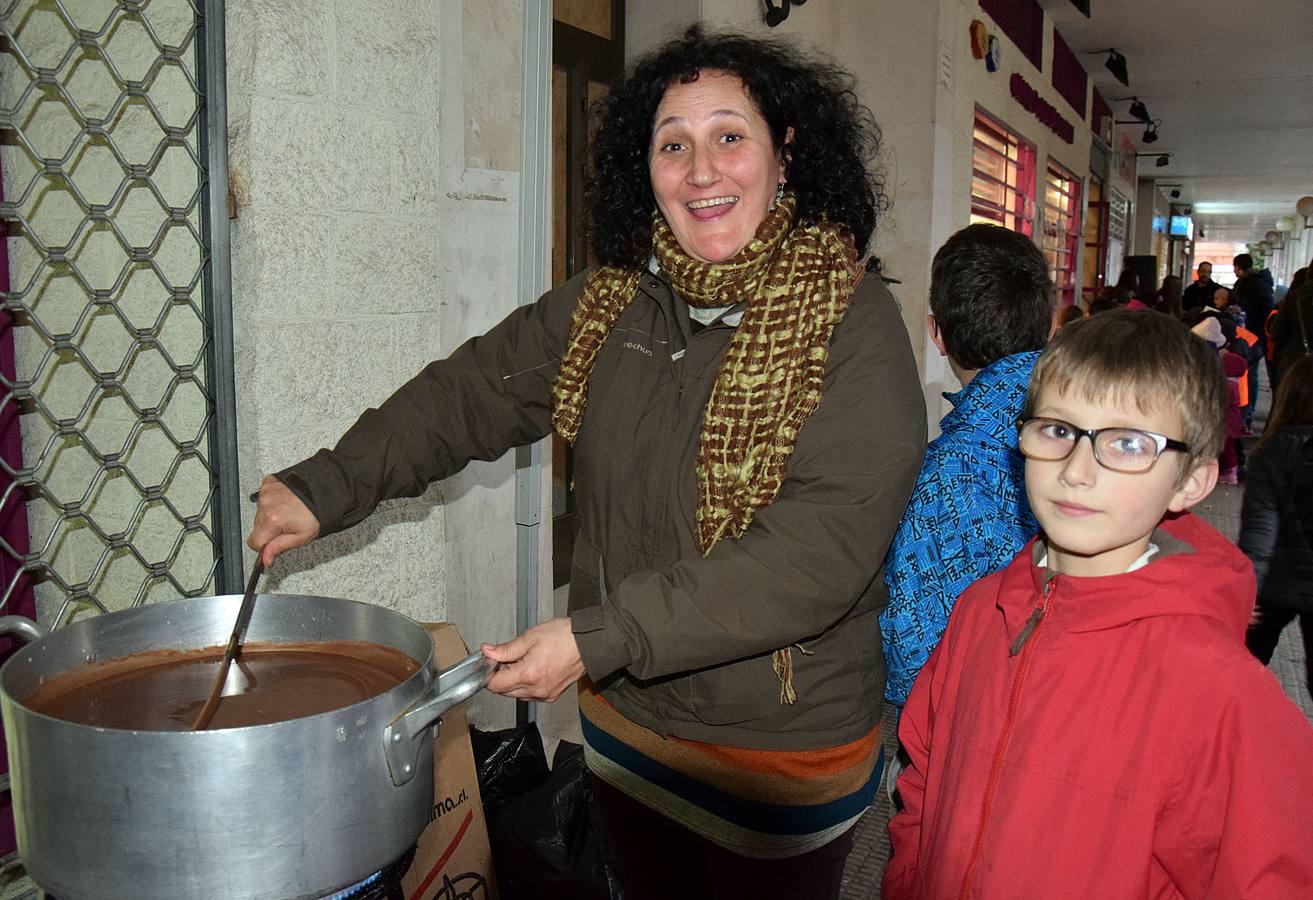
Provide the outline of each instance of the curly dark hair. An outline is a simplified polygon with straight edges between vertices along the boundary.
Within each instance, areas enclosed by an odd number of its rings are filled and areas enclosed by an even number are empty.
[[[881,178],[866,167],[879,151],[880,132],[869,109],[857,99],[852,76],[832,62],[810,60],[789,44],[728,33],[707,34],[697,25],[638,61],[626,79],[594,107],[600,121],[592,146],[592,177],[587,187],[590,240],[600,264],[620,267],[645,265],[651,253],[651,216],[657,205],[650,181],[648,163],[655,113],[669,84],[695,82],[701,69],[736,75],[768,125],[776,151],[784,155],[787,181],[798,200],[798,222],[811,225],[823,220],[842,226],[854,240],[859,256],[864,256],[879,213],[889,206]],[[787,128],[794,128],[794,140],[784,149]]]

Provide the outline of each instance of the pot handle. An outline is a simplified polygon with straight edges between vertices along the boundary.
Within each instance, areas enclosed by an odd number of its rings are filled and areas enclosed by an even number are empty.
[[[0,617],[0,635],[13,634],[23,639],[25,643],[32,643],[47,636],[47,631],[31,619],[20,615],[6,615]]]
[[[418,739],[430,726],[434,726],[434,738],[441,725],[441,716],[448,710],[472,697],[484,688],[498,664],[477,651],[460,662],[438,673],[431,683],[428,690],[390,723],[383,731],[384,751],[394,785],[399,787],[410,781],[415,774],[420,743]]]
[[[24,643],[32,643],[42,639],[47,636],[48,632],[34,621],[24,616],[18,615],[5,615],[0,617],[0,635],[14,635],[22,639]],[[10,789],[10,777],[8,773],[0,774],[0,793],[7,793]]]

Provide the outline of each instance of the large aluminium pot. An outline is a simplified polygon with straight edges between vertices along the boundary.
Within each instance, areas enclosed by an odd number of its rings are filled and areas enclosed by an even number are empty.
[[[326,713],[264,725],[197,732],[136,731],[85,726],[36,713],[23,704],[42,681],[91,663],[154,649],[191,650],[225,644],[241,598],[237,595],[179,600],[101,616],[66,626],[23,647],[0,669],[0,698],[8,747],[19,848],[27,872],[43,890],[64,900],[176,898],[318,898],[368,877],[410,850],[430,818],[433,801],[432,748],[442,712],[482,689],[490,670],[477,654],[440,674],[432,671],[433,646],[427,630],[409,618],[378,606],[338,599],[296,595],[261,595],[246,634],[251,642],[368,641],[397,649],[422,663],[418,670],[398,686],[370,699]],[[35,637],[28,621],[6,616],[0,629]]]

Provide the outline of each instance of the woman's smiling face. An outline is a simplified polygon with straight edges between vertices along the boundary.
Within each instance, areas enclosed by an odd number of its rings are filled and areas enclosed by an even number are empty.
[[[773,146],[769,126],[747,93],[742,81],[733,74],[703,70],[694,82],[670,84],[657,109],[649,158],[650,177],[657,204],[683,251],[704,262],[720,262],[735,256],[754,236],[784,178],[784,163]]]

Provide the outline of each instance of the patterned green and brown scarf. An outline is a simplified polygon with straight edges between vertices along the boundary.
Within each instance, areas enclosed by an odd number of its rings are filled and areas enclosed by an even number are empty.
[[[771,503],[781,488],[799,430],[820,403],[830,335],[850,305],[854,289],[863,274],[852,239],[831,223],[794,228],[796,198],[790,193],[762,222],[752,240],[733,258],[713,265],[692,258],[680,247],[659,211],[654,217],[653,238],[655,257],[674,290],[693,307],[720,308],[748,300],[748,305],[726,351],[705,411],[696,468],[699,500],[696,516],[696,539],[704,556],[727,534],[735,539],[745,533],[757,509]],[[553,389],[553,424],[557,433],[573,445],[586,407],[589,376],[604,341],[637,292],[640,270],[601,267],[588,278],[572,316],[569,339]],[[794,703],[791,651],[786,647],[773,655],[783,703]]]

